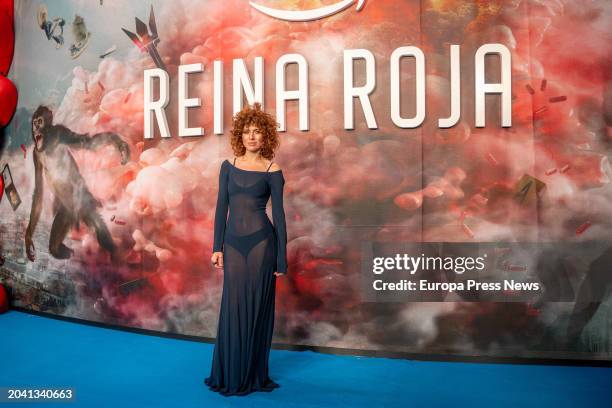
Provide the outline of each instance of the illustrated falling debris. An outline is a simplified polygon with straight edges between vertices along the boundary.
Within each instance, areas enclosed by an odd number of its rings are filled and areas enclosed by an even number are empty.
[[[557,168],[550,168],[552,169],[548,169],[545,173],[547,175],[551,175],[557,172]]]
[[[8,164],[6,164],[2,172],[2,177],[4,186],[4,190],[11,205],[14,211],[18,208],[21,203],[21,200],[14,183],[12,177],[10,169]]]
[[[488,154],[487,152],[486,158],[489,162],[491,164],[495,166],[496,166],[499,164],[497,160],[493,154],[489,152]]]
[[[584,233],[587,229],[591,227],[592,223],[588,221],[580,225],[576,230],[576,235],[580,235]]]
[[[516,183],[514,191],[514,199],[521,204],[525,204],[534,200],[538,197],[547,184],[541,181],[530,175],[524,174],[518,182]]]
[[[103,53],[98,57],[101,59],[102,59],[108,56],[116,51],[117,49],[116,45],[113,45],[109,48]]]
[[[117,288],[122,295],[126,295],[144,287],[148,285],[147,278],[139,278],[117,285]]]
[[[534,110],[534,115],[540,114],[543,113],[548,110],[548,107],[544,106],[542,107],[541,107],[535,111]]]
[[[567,96],[562,95],[562,96],[549,97],[548,102],[550,103],[557,103],[562,102],[567,100]],[[547,111],[549,107],[543,106],[534,111],[534,115],[538,115]],[[531,85],[527,84],[525,86],[527,90],[530,95],[535,95],[536,91]],[[545,91],[547,86],[547,80],[543,79],[540,84],[540,91]]]
[[[149,32],[145,23],[138,18],[135,18],[136,28],[136,34],[124,28],[121,28],[124,32],[141,51],[148,52],[158,68],[166,70],[166,67],[157,49],[157,45],[160,41],[157,30],[153,8],[153,6],[151,6],[149,21],[149,28],[151,32]]]
[[[469,226],[464,223],[463,225],[462,223],[462,229],[467,236],[474,239],[475,235]]]
[[[554,103],[565,101],[567,100],[567,96],[556,96],[558,97],[553,97],[549,98],[549,102]]]
[[[52,40],[56,42],[56,49],[59,49],[64,43],[63,32],[63,28],[65,24],[65,20],[61,17],[57,17],[51,20],[48,20],[48,10],[44,4],[39,4],[36,15],[38,26],[44,31],[46,36],[48,40]]]
[[[84,19],[80,15],[76,15],[72,24],[72,30],[75,41],[70,48],[70,54],[72,59],[75,59],[79,57],[85,49],[89,43],[89,40],[92,34],[87,30]]]

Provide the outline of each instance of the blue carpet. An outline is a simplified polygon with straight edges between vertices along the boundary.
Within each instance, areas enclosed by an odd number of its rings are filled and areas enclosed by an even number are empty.
[[[150,336],[57,320],[15,311],[0,315],[0,386],[42,387],[47,386],[69,386],[75,389],[76,401],[69,403],[0,403],[0,407],[15,406],[114,407],[275,407],[475,407],[609,407],[612,394],[612,368],[430,362],[368,357],[339,356],[309,352],[271,350],[270,375],[281,387],[269,393],[254,393],[247,396],[223,397],[207,389],[202,380],[209,374],[213,349],[212,344]]]

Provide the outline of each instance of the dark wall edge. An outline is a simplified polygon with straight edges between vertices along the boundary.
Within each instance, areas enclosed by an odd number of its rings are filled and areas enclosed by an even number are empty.
[[[475,356],[451,354],[435,354],[400,352],[377,350],[354,349],[278,343],[272,343],[272,349],[295,351],[310,351],[327,354],[401,359],[422,361],[499,364],[544,365],[579,366],[590,367],[612,367],[612,360],[590,359],[574,359],[528,357],[505,357]],[[36,311],[11,304],[8,309],[38,316],[115,330],[124,331],[153,336],[200,342],[214,343],[214,338],[162,332],[146,329],[123,326],[58,315],[44,312]]]

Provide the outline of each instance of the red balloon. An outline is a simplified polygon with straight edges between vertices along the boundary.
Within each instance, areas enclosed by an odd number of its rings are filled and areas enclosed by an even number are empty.
[[[6,76],[8,73],[13,59],[14,49],[14,29],[13,6],[13,0],[0,0],[0,44],[3,44],[0,47],[0,74]]]
[[[0,285],[0,313],[4,313],[8,311],[9,305],[8,295],[3,285],[1,283]]]
[[[14,84],[7,78],[3,76],[0,76],[0,128],[5,127],[10,121],[15,111],[17,105],[17,101],[18,95],[17,90]]]

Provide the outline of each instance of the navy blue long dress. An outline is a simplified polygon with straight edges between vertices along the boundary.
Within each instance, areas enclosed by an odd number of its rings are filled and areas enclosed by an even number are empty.
[[[284,178],[281,170],[269,172],[272,162],[266,171],[245,170],[237,167],[226,160],[221,164],[218,195],[215,215],[213,252],[223,251],[224,279],[218,327],[210,376],[203,381],[212,390],[224,395],[244,395],[254,391],[270,391],[280,386],[268,376],[268,362],[274,325],[275,290],[276,282],[274,272],[287,273],[286,248],[286,229],[283,199]],[[272,224],[265,211],[270,196],[272,200]],[[229,216],[226,221],[228,206]]]

